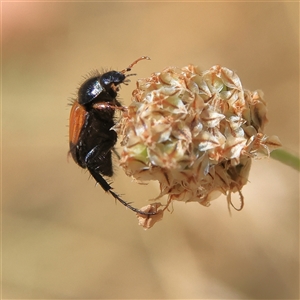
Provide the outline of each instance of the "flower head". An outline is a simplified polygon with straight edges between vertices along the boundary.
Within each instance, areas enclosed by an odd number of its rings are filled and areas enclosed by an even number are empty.
[[[182,68],[170,67],[158,73],[153,73],[150,77],[137,80],[137,88],[133,91],[132,102],[122,113],[121,121],[115,128],[123,138],[121,143],[122,147],[120,164],[128,175],[140,181],[157,180],[160,185],[160,194],[158,198],[168,194],[168,202],[164,211],[173,200],[189,202],[196,201],[207,207],[213,199],[221,194],[227,195],[228,204],[231,204],[230,196],[232,192],[239,192],[243,206],[242,188],[247,182],[252,158],[269,156],[270,152],[281,145],[279,139],[275,136],[268,137],[263,133],[264,127],[267,122],[266,111],[266,105],[261,91],[252,92],[244,89],[237,74],[227,68],[217,65],[201,73],[196,66],[190,65]]]

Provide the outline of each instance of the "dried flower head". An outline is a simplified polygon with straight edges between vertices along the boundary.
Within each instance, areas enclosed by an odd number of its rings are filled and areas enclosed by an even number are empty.
[[[168,201],[163,212],[173,200],[188,202],[196,201],[208,207],[210,201],[222,194],[227,195],[228,207],[231,203],[231,192],[238,192],[242,203],[238,210],[242,209],[243,203],[242,188],[247,182],[252,158],[268,157],[271,151],[281,145],[277,136],[268,137],[263,132],[267,120],[266,113],[266,105],[261,91],[251,92],[243,88],[240,80],[236,73],[224,67],[217,65],[201,73],[196,66],[189,65],[183,68],[169,67],[159,73],[155,73],[148,77],[137,81],[137,87],[133,92],[132,103],[123,111],[120,123],[114,128],[123,138],[120,164],[128,175],[139,181],[158,180],[160,185],[160,194],[157,198],[168,195]]]

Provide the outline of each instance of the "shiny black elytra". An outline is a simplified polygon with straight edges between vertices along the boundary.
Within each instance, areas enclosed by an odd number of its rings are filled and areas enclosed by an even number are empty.
[[[110,193],[114,198],[133,211],[140,214],[151,215],[156,213],[146,213],[138,209],[131,206],[130,203],[126,202],[117,195],[112,189],[109,183],[105,180],[103,176],[111,177],[113,175],[112,152],[117,141],[117,133],[111,129],[115,124],[114,119],[115,109],[122,109],[122,106],[116,98],[119,90],[119,84],[127,82],[126,78],[134,74],[125,75],[125,73],[131,70],[132,66],[141,60],[150,58],[143,56],[136,60],[127,68],[121,71],[111,71],[93,76],[87,79],[79,88],[77,100],[73,103],[70,114],[69,127],[69,137],[70,153],[77,164],[81,167],[88,170],[95,180],[105,191]]]

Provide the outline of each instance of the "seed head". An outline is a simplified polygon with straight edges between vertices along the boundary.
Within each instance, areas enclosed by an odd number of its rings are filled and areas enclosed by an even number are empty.
[[[224,67],[217,65],[204,72],[200,72],[197,66],[189,65],[183,68],[169,67],[158,73],[153,73],[150,77],[137,80],[137,87],[132,94],[132,103],[122,113],[122,118],[115,128],[122,137],[122,148],[120,164],[128,175],[139,181],[158,180],[160,185],[160,193],[157,199],[168,194],[168,201],[165,207],[159,210],[161,216],[173,200],[188,202],[195,201],[203,205],[208,206],[210,202],[221,194],[226,194],[229,208],[231,203],[231,193],[238,192],[242,203],[239,211],[243,205],[242,187],[247,183],[252,158],[269,157],[271,151],[281,146],[279,139],[275,136],[268,137],[263,132],[267,119],[266,115],[267,111],[262,91],[256,91],[252,92],[243,88],[240,80],[236,73]],[[147,228],[154,225],[153,219],[151,224],[145,222],[143,226]],[[139,218],[147,218],[139,214]],[[159,205],[151,207],[158,209]]]

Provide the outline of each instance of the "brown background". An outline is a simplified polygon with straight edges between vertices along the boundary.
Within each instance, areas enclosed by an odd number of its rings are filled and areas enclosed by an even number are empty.
[[[174,203],[174,213],[165,215],[164,220],[147,232],[138,226],[135,216],[103,192],[88,175],[67,158],[68,145],[67,128],[69,113],[68,101],[74,95],[83,75],[96,68],[122,69],[141,55],[149,55],[152,60],[139,63],[134,70],[140,78],[171,65],[182,66],[192,63],[198,65],[204,70],[216,64],[236,70],[245,88],[263,90],[268,104],[270,122],[266,130],[267,134],[277,134],[286,148],[291,151],[298,152],[299,124],[299,3],[233,3],[204,2],[192,3],[93,2],[77,3],[2,3],[3,32],[2,125],[2,243],[3,298],[132,298],[169,298],[268,299],[299,298],[299,287],[298,172],[271,159],[255,161],[250,174],[250,183],[244,188],[245,206],[243,211],[228,215],[225,197],[218,198],[209,208],[194,204]],[[158,193],[157,183],[141,186],[134,183],[117,168],[113,184],[117,192],[124,194],[124,198],[139,207],[143,206]],[[121,97],[125,105],[130,102],[130,95],[135,86],[134,77],[132,83],[122,88]]]

